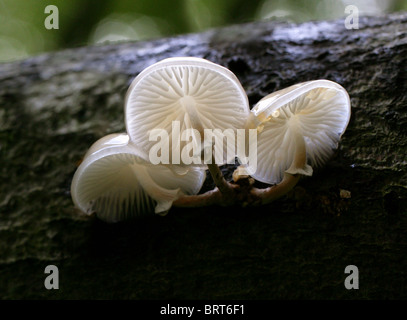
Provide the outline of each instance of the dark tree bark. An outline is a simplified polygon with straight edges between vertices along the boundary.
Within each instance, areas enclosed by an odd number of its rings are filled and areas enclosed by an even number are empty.
[[[79,48],[41,55],[24,60],[0,65],[0,150],[1,154],[0,225],[0,298],[94,299],[189,298],[233,298],[266,299],[274,298],[345,299],[407,298],[407,158],[407,69],[407,14],[393,14],[384,17],[360,18],[358,30],[346,30],[343,20],[328,22],[310,22],[298,25],[273,22],[252,23],[148,42],[128,43]],[[172,209],[166,217],[154,217],[114,224],[108,224],[81,216],[74,210],[69,190],[72,177],[81,158],[91,144],[108,133],[125,131],[123,105],[125,93],[131,81],[141,70],[155,62],[171,56],[192,56],[203,57],[228,68],[236,74],[246,91],[252,105],[268,93],[308,80],[327,79],[340,83],[350,94],[352,105],[351,121],[336,154],[325,167],[315,171],[312,177],[303,179],[291,193],[270,205],[257,208],[224,208]],[[44,268],[50,264],[58,265],[60,274],[60,290],[44,289]],[[359,269],[359,290],[347,290],[344,286],[346,265],[356,265]],[[203,190],[209,189],[213,183],[208,179]],[[230,179],[230,168],[224,168],[225,176]]]

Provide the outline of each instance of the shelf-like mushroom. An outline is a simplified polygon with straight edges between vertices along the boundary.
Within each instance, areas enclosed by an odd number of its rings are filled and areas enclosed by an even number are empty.
[[[125,108],[125,121],[127,131],[132,141],[151,157],[150,152],[158,140],[150,139],[150,133],[154,130],[164,130],[169,136],[161,136],[161,143],[168,146],[168,154],[164,155],[160,154],[160,161],[175,164],[203,164],[201,152],[205,147],[212,148],[212,143],[205,139],[205,129],[211,129],[215,139],[223,139],[223,134],[236,134],[235,129],[243,128],[250,112],[247,95],[235,75],[228,69],[204,59],[188,57],[167,58],[150,66],[141,72],[133,81],[126,95]],[[235,162],[235,144],[225,144],[221,150],[220,164]],[[199,161],[186,161],[182,156],[183,150],[188,152],[190,158],[194,157]],[[192,143],[195,148],[188,150]]]
[[[205,179],[205,171],[198,168],[189,168],[185,170],[174,170],[173,166],[153,165],[146,160],[144,154],[130,142],[127,134],[112,134],[98,140],[93,144],[75,173],[71,186],[71,193],[74,204],[83,212],[89,215],[93,213],[99,218],[108,222],[115,222],[150,213],[165,214],[170,208],[173,202],[182,195],[192,195],[198,193]]]
[[[312,175],[312,166],[322,165],[333,153],[350,120],[350,99],[345,89],[337,83],[326,80],[316,80],[295,85],[271,94],[263,98],[253,107],[246,128],[258,128],[257,160],[257,169],[247,168],[255,179],[270,184],[279,183],[287,173],[293,175],[299,174],[306,175]]]

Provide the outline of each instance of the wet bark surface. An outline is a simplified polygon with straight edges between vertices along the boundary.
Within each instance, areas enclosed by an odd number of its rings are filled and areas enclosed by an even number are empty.
[[[1,161],[0,210],[0,298],[5,299],[253,299],[385,299],[407,298],[407,87],[407,14],[393,14],[384,17],[360,18],[358,30],[346,30],[343,20],[291,24],[267,22],[235,26],[155,41],[77,48],[38,56],[21,61],[0,65],[0,157]],[[174,56],[190,56],[203,57],[228,68],[236,74],[248,94],[251,106],[268,93],[308,80],[327,79],[339,82],[350,94],[352,106],[351,121],[335,155],[325,167],[316,169],[312,177],[302,179],[296,188],[285,197],[269,205],[257,208],[226,207],[222,208],[172,209],[166,217],[155,216],[114,224],[109,224],[82,216],[74,208],[70,195],[70,184],[78,163],[90,145],[105,134],[125,131],[123,106],[125,93],[132,79],[146,67],[162,59]],[[51,263],[59,268],[59,290],[46,290],[44,268]],[[359,290],[347,290],[344,285],[346,265],[356,265],[359,270]],[[213,182],[208,178],[202,191],[210,189]],[[223,168],[227,178],[231,178],[232,168]]]

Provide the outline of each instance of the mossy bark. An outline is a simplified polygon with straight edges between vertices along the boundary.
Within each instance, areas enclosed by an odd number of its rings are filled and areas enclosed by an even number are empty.
[[[1,157],[0,218],[0,298],[81,299],[217,298],[264,299],[282,298],[333,299],[356,299],[407,298],[407,87],[407,14],[394,14],[382,17],[360,18],[358,30],[346,30],[343,20],[310,22],[297,25],[274,22],[252,23],[148,42],[128,43],[79,48],[41,55],[21,61],[0,65],[0,153]],[[192,56],[203,57],[228,68],[236,74],[246,91],[252,105],[268,93],[308,80],[327,79],[340,83],[350,94],[352,106],[351,121],[335,155],[324,168],[317,169],[312,177],[302,179],[294,190],[287,196],[269,205],[256,208],[224,207],[220,208],[172,209],[166,217],[155,216],[116,224],[108,224],[81,216],[73,207],[69,189],[78,162],[92,143],[106,134],[125,130],[123,107],[125,93],[131,81],[141,70],[155,62],[171,56]],[[44,268],[50,264],[58,265],[60,276],[59,290],[46,290]],[[356,265],[359,269],[359,290],[347,290],[344,285],[346,265]],[[232,168],[223,168],[227,179],[231,178]],[[210,189],[213,182],[208,178],[203,191]]]

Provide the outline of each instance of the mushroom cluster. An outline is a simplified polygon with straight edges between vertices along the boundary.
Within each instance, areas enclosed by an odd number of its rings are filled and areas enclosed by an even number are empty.
[[[338,84],[327,80],[317,80],[298,84],[271,94],[262,99],[250,110],[247,95],[235,75],[228,69],[204,59],[186,57],[165,59],[145,69],[134,79],[127,92],[125,102],[125,117],[126,133],[111,134],[95,142],[88,151],[74,175],[71,187],[71,193],[74,205],[86,214],[94,214],[106,222],[115,222],[150,213],[165,215],[172,206],[193,207],[208,205],[255,205],[268,203],[282,196],[295,186],[301,175],[312,176],[312,167],[320,166],[330,158],[347,126],[350,118],[350,101],[346,90]],[[233,181],[229,182],[224,179],[218,165],[235,162],[236,158],[241,164],[233,175]],[[205,179],[206,169],[208,169],[217,187],[203,194],[198,194]],[[273,185],[267,188],[259,189],[253,186],[254,179]],[[247,150],[254,145],[254,161],[247,161]],[[255,132],[253,141],[247,138]]]

